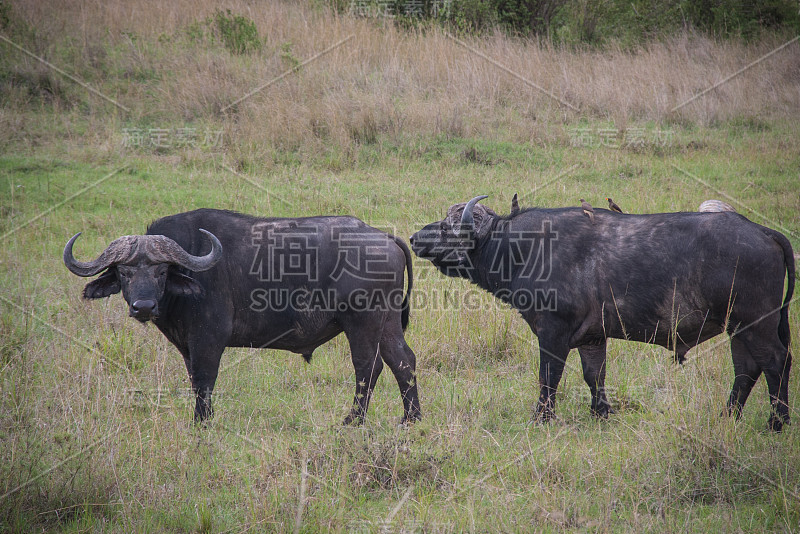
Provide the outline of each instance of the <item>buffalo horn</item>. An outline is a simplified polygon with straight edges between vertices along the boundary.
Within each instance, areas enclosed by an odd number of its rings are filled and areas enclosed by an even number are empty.
[[[469,226],[471,230],[474,224],[473,211],[475,205],[481,200],[488,198],[488,195],[480,195],[482,196],[477,196],[470,200],[466,205],[462,214],[461,223],[461,228],[463,229]]]
[[[147,238],[145,248],[148,259],[155,263],[167,263],[176,264],[191,271],[198,272],[208,270],[222,258],[222,245],[214,234],[201,228],[199,231],[207,235],[212,245],[212,249],[206,256],[194,256],[190,254],[173,240],[165,236],[159,236],[150,235],[141,237]]]
[[[136,243],[138,236],[124,236],[117,239],[110,244],[95,260],[88,262],[80,262],[75,259],[72,251],[74,243],[81,234],[80,231],[70,239],[64,248],[63,259],[66,266],[72,273],[82,277],[88,277],[93,276],[110,266],[117,263],[123,262],[134,254],[136,249]]]
[[[113,265],[127,262],[139,254],[139,246],[143,247],[148,260],[154,263],[165,263],[176,264],[195,272],[206,271],[218,262],[222,255],[222,246],[218,239],[210,232],[199,229],[208,236],[212,244],[212,250],[206,256],[195,256],[188,253],[172,239],[161,235],[125,236],[119,238],[112,242],[100,255],[97,259],[89,262],[80,262],[75,259],[72,251],[74,243],[81,234],[77,234],[70,239],[65,247],[63,257],[66,267],[74,274],[84,277],[90,277]]]

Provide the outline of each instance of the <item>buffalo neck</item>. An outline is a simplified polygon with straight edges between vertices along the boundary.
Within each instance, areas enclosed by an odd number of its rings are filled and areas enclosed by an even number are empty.
[[[477,241],[475,249],[470,255],[471,265],[468,271],[468,278],[473,283],[495,295],[500,291],[509,289],[514,276],[514,267],[510,257],[511,252],[508,246],[508,242],[505,231],[508,221],[496,217],[492,222],[488,231]]]

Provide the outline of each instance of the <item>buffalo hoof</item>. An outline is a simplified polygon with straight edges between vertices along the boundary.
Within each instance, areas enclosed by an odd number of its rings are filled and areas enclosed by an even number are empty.
[[[544,401],[540,397],[540,399],[536,406],[536,411],[532,423],[546,423],[556,419],[554,408],[554,403],[552,400]]]
[[[601,398],[593,401],[590,406],[590,412],[595,418],[602,419],[607,419],[609,415],[615,413],[607,399]]]
[[[209,422],[214,415],[214,412],[208,411],[210,412],[204,412],[200,413],[194,412],[194,424],[199,425],[205,424]]]
[[[551,424],[556,422],[557,420],[556,416],[551,417],[547,417],[547,418],[539,416],[535,416],[529,423],[530,425],[537,426],[543,426]]]
[[[728,418],[732,417],[737,421],[741,419],[741,410],[734,408],[730,407],[726,407],[720,412],[719,417],[722,418]]]
[[[350,413],[343,421],[343,426],[362,426],[364,422],[364,416],[359,414]]]
[[[772,414],[768,421],[768,427],[770,431],[778,433],[782,432],[784,425],[790,424],[790,420],[788,415],[780,416],[776,414]]]
[[[735,399],[728,401],[723,409],[720,414],[720,417],[733,417],[737,420],[741,419],[743,405],[738,403]]]
[[[421,415],[418,411],[417,413],[407,414],[402,417],[400,421],[400,426],[407,426],[412,425],[417,422],[421,420]]]
[[[201,415],[195,413],[193,423],[195,426],[204,427],[209,425],[212,419],[213,414]]]
[[[540,410],[542,411],[537,411],[532,420],[531,423],[537,425],[551,423],[557,419],[555,413],[551,410]]]
[[[213,417],[213,410],[210,398],[206,398],[198,396],[196,400],[196,404],[194,414],[194,424],[200,424],[206,422]]]

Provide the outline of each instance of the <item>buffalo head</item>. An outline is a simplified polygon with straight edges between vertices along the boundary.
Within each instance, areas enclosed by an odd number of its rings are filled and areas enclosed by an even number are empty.
[[[129,315],[142,322],[157,318],[159,314],[159,303],[166,293],[181,296],[202,296],[203,287],[191,277],[181,273],[178,269],[183,268],[193,272],[207,271],[221,259],[222,247],[218,239],[210,232],[200,229],[211,241],[212,249],[206,256],[192,256],[172,239],[161,235],[145,235],[123,236],[113,241],[95,260],[88,262],[77,261],[72,254],[73,244],[82,233],[75,234],[66,244],[63,257],[66,267],[77,276],[90,277],[104,271],[98,278],[86,285],[82,296],[87,299],[103,298],[121,291],[129,307]]]
[[[445,219],[427,225],[413,235],[410,239],[413,251],[421,258],[431,261],[444,275],[457,277],[469,277],[469,256],[479,241],[489,234],[493,219],[498,215],[493,211],[477,203],[489,196],[481,194],[468,202],[454,205],[449,208]]]

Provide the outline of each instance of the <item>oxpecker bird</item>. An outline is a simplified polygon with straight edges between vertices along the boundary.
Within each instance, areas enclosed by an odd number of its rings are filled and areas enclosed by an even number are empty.
[[[594,223],[594,212],[592,206],[582,198],[580,200],[582,209],[584,213],[590,220],[593,225]]]
[[[620,213],[624,213],[618,205],[610,198],[606,198],[609,204],[609,209],[616,212]]]
[[[512,199],[511,204],[511,210],[510,214],[513,215],[520,211],[520,209],[518,201],[518,195],[515,193]]]

